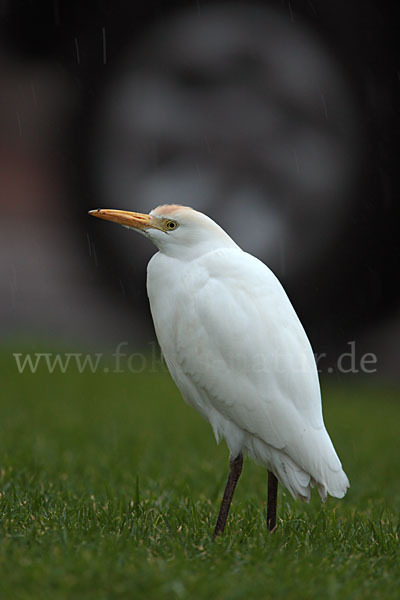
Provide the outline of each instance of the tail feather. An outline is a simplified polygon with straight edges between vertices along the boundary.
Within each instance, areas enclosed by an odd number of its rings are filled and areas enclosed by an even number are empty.
[[[274,448],[254,437],[251,444],[247,445],[247,452],[257,461],[265,464],[275,474],[282,485],[289,491],[292,496],[306,502],[310,500],[312,486],[316,485],[322,501],[326,500],[328,494],[337,498],[343,498],[350,484],[327,434],[330,445],[327,450],[332,449],[333,453],[321,453],[318,457],[313,457],[312,472],[298,464],[283,451]],[[329,461],[325,460],[328,455]]]

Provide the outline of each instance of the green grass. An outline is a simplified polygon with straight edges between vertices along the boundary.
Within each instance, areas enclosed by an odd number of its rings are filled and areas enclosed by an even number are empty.
[[[399,406],[396,389],[371,383],[373,379],[324,386],[324,417],[352,484],[344,501],[331,499],[323,506],[315,493],[309,506],[294,501],[281,488],[279,494],[279,524],[274,536],[266,532],[266,470],[246,459],[225,534],[213,544],[211,536],[228,468],[228,455],[224,443],[217,447],[208,424],[194,411],[184,404],[167,374],[103,374],[55,373],[19,374],[9,354],[1,359],[0,461],[0,599],[64,598],[205,599],[298,599],[328,598],[353,599],[400,598],[399,534],[400,480],[399,475]]]

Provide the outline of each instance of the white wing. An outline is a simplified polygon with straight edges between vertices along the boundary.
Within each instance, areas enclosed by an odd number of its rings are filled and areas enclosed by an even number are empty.
[[[324,470],[339,472],[342,468],[323,424],[318,377],[314,357],[305,332],[283,288],[272,272],[260,261],[238,249],[224,249],[209,253],[187,264],[158,254],[149,265],[148,291],[157,335],[171,373],[186,401],[196,407],[211,423],[218,434],[224,435],[231,448],[226,430],[218,431],[221,421],[219,414],[245,433],[254,436],[269,446],[284,453],[298,466],[320,483]]]

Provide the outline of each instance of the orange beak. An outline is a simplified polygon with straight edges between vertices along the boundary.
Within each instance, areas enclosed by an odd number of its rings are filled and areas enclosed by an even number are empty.
[[[89,211],[89,214],[98,218],[110,221],[138,230],[144,231],[150,228],[161,229],[160,225],[155,218],[150,215],[134,212],[110,209],[96,209]]]

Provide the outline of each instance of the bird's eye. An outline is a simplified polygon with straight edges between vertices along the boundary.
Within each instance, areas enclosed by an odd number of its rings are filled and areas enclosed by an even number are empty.
[[[165,228],[168,230],[172,230],[176,229],[178,225],[175,221],[170,220],[165,223]]]

